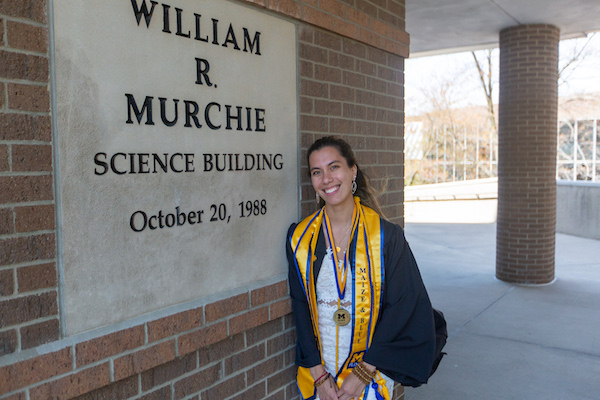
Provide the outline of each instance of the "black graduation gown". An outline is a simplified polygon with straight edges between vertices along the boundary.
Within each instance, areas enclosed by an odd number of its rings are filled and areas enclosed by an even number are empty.
[[[382,308],[371,345],[363,357],[364,361],[373,365],[395,381],[405,386],[417,386],[427,382],[431,372],[436,346],[433,310],[414,258],[400,226],[382,219],[381,224],[384,237],[383,256],[385,279]],[[288,232],[286,247],[289,269],[289,279],[290,293],[297,332],[296,365],[309,368],[322,363],[316,338],[313,332],[309,307],[297,274],[289,239],[297,225],[293,223]],[[316,259],[313,264],[315,284],[326,250],[324,234],[321,228],[315,252]],[[354,243],[349,249],[356,248]]]

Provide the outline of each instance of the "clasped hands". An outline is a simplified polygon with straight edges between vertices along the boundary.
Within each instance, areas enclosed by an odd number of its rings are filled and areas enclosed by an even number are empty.
[[[339,389],[333,376],[329,376],[326,381],[321,384],[317,387],[317,393],[320,400],[358,400],[364,392],[366,386],[354,373],[350,373],[344,380],[340,388]],[[311,374],[315,379],[322,375],[325,371],[324,367],[321,365],[310,368]],[[363,362],[364,366],[371,371],[375,371],[375,367],[369,364]]]

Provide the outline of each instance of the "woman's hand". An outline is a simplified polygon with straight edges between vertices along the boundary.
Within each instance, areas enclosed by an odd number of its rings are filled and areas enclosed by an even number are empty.
[[[331,376],[329,376],[326,381],[317,388],[317,393],[320,400],[339,400],[338,393],[338,388],[334,378]]]
[[[358,400],[363,393],[366,386],[354,373],[350,373],[344,380],[341,387],[338,391],[338,400],[347,400],[354,399]]]
[[[366,385],[355,373],[350,373],[344,380],[341,387],[338,391],[338,400],[345,400],[358,399],[364,392]],[[362,364],[371,374],[375,371],[376,367],[363,361]]]
[[[338,400],[338,388],[334,378],[332,376],[328,376],[326,380],[317,387],[317,394],[320,400]],[[326,374],[326,371],[323,365],[318,365],[309,369],[312,376],[315,381],[324,374]]]

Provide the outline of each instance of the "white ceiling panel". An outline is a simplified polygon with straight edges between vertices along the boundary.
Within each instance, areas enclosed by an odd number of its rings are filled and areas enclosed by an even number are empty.
[[[559,27],[563,38],[583,36],[587,33],[600,30],[600,0],[406,0],[406,28],[411,37],[411,57],[457,52],[498,46],[499,31],[505,28],[521,24],[548,23]]]

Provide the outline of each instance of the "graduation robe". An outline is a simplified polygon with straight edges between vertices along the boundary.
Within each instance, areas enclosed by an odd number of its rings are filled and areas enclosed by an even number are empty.
[[[427,382],[432,370],[436,346],[433,310],[413,255],[406,240],[401,227],[381,218],[381,224],[384,240],[382,251],[385,275],[383,290],[383,299],[379,320],[376,325],[372,342],[363,357],[364,361],[375,366],[380,371],[402,385],[415,387]],[[290,243],[290,238],[297,224],[293,224],[289,228],[286,243],[286,249],[289,266],[289,279],[290,293],[297,332],[296,365],[308,368],[321,364],[321,357],[317,339],[314,334],[309,307],[296,271],[293,252]],[[316,259],[313,265],[313,277],[315,285],[327,249],[322,226],[315,250]],[[348,249],[356,247],[354,242]]]

